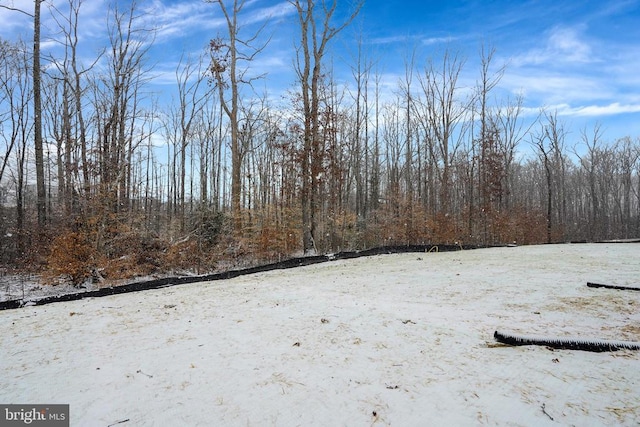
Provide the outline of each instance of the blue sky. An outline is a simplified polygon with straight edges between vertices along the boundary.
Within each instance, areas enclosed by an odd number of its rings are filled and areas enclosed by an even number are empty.
[[[525,97],[525,105],[532,116],[543,107],[556,112],[570,131],[570,140],[578,140],[580,129],[600,123],[608,140],[624,136],[640,137],[640,0],[582,1],[541,0],[519,1],[424,1],[366,0],[358,18],[333,44],[332,58],[338,80],[348,80],[350,64],[356,53],[356,40],[362,37],[364,50],[383,77],[385,86],[391,91],[404,74],[404,65],[414,49],[416,68],[423,68],[430,56],[437,62],[445,49],[459,52],[467,60],[460,84],[471,87],[479,76],[479,51],[482,44],[495,48],[494,66],[507,65],[496,94],[511,95],[522,93]],[[140,0],[140,5],[148,14],[147,25],[157,28],[156,45],[151,51],[156,87],[159,93],[170,91],[175,68],[183,52],[196,55],[203,50],[209,39],[224,30],[217,6],[198,0]],[[271,37],[271,42],[253,64],[257,73],[268,72],[267,77],[260,83],[274,98],[294,85],[293,60],[293,41],[297,37],[296,18],[288,1],[248,0],[242,18],[249,34],[268,19],[264,32]],[[87,60],[106,43],[105,18],[109,0],[85,0],[81,10],[81,48]],[[14,39],[20,33],[25,40],[31,39],[29,18],[0,8],[0,38]],[[0,0],[0,4],[32,10],[34,0]],[[54,24],[45,3],[43,10],[44,33],[53,34]],[[338,15],[345,16],[352,9],[353,0],[339,0]],[[68,0],[50,0],[62,10]],[[45,49],[55,49],[53,43],[45,42]],[[116,0],[121,6],[129,1]]]

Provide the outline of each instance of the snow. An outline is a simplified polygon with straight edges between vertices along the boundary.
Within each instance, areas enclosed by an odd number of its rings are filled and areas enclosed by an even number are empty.
[[[0,301],[21,300],[28,303],[42,298],[59,295],[76,293],[84,291],[91,291],[99,289],[98,285],[92,283],[88,280],[79,288],[70,284],[50,285],[43,285],[40,276],[33,274],[29,275],[15,274],[8,274],[6,275],[0,274]]]
[[[236,278],[0,312],[0,403],[69,403],[72,426],[162,426],[166,425],[285,426],[434,425],[583,426],[636,425],[640,417],[640,352],[628,350],[600,353],[550,349],[539,346],[505,346],[493,341],[494,330],[504,330],[523,335],[640,341],[640,292],[588,288],[587,281],[637,287],[640,269],[640,243],[529,246],[441,253],[388,255],[336,261],[288,270],[279,270]]]

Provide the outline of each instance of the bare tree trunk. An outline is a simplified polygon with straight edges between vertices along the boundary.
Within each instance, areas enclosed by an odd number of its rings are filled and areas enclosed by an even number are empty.
[[[38,227],[43,228],[47,220],[46,203],[46,193],[44,171],[42,125],[41,77],[40,54],[40,12],[42,0],[35,0],[34,17],[33,61],[34,123],[34,146],[36,173],[37,201],[37,205]]]
[[[590,198],[589,223],[588,231],[590,240],[599,240],[603,238],[602,233],[603,225],[601,219],[602,215],[601,208],[601,201],[597,186],[598,171],[600,167],[601,157],[601,151],[599,147],[601,137],[602,137],[600,125],[596,125],[593,130],[593,136],[588,135],[585,128],[582,132],[582,140],[585,144],[587,148],[587,153],[583,156],[579,156],[582,166],[586,172],[588,183],[588,190]]]
[[[544,159],[544,164],[546,176],[547,190],[547,213],[546,220],[547,228],[546,226],[547,234],[547,243],[552,243],[552,176],[548,156],[546,152],[542,151]]]
[[[357,6],[355,11],[342,25],[335,27],[330,24],[337,5],[337,0],[333,0],[329,5],[324,0],[321,2],[323,16],[319,29],[315,10],[316,0],[288,0],[296,9],[301,32],[301,41],[297,49],[296,70],[301,86],[304,122],[303,129],[303,146],[301,156],[302,187],[301,191],[303,248],[305,254],[317,253],[316,241],[317,217],[320,203],[319,196],[319,181],[322,164],[322,156],[319,126],[320,85],[322,84],[322,63],[325,55],[328,42],[332,39],[353,20],[359,11],[361,4]]]
[[[492,168],[497,160],[496,155],[496,143],[499,136],[488,105],[488,96],[502,78],[504,71],[504,67],[499,68],[493,75],[490,74],[493,57],[496,50],[492,48],[487,52],[482,44],[480,53],[481,59],[481,79],[478,85],[477,99],[480,104],[480,135],[479,139],[480,147],[478,169],[479,189],[478,193],[479,199],[479,206],[482,213],[483,243],[487,245],[494,236],[489,234],[489,229],[493,229],[492,194],[491,184],[496,180],[495,172]]]
[[[241,26],[237,20],[247,0],[233,0],[232,7],[229,11],[223,0],[206,0],[209,2],[218,4],[226,22],[226,41],[219,37],[210,41],[211,62],[210,71],[215,79],[219,92],[219,98],[222,108],[229,120],[231,143],[231,200],[234,230],[237,234],[242,231],[241,199],[242,185],[242,166],[244,154],[239,140],[240,136],[240,91],[242,84],[251,87],[254,78],[248,79],[244,76],[246,71],[239,68],[242,62],[249,63],[266,47],[266,43],[260,46],[254,46],[255,41],[261,32],[264,26],[259,29],[253,34],[245,38],[240,38]]]
[[[372,211],[377,211],[379,207],[380,195],[380,140],[379,136],[380,122],[380,81],[381,77],[379,73],[376,73],[375,80],[375,99],[374,103],[375,115],[374,119],[375,123],[373,140],[374,147],[373,147],[370,183],[370,206]]]
[[[562,150],[565,133],[564,129],[557,119],[557,114],[545,114],[546,123],[542,123],[542,131],[532,136],[533,141],[539,152],[543,165],[545,173],[547,194],[546,213],[547,235],[547,243],[551,243],[553,239],[552,233],[553,229],[553,196],[564,190],[559,188],[554,191],[553,181],[553,177],[563,174],[561,166],[557,165],[557,159],[562,157]],[[548,140],[548,146],[544,144]],[[559,220],[562,217],[558,215]]]

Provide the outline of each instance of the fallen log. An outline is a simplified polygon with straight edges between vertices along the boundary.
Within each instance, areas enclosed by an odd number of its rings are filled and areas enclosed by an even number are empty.
[[[593,288],[603,288],[621,290],[640,291],[640,287],[623,286],[615,285],[601,284],[589,282],[587,282],[587,286]]]
[[[494,338],[501,343],[515,346],[532,345],[544,346],[556,349],[581,350],[581,351],[600,352],[624,350],[640,350],[640,342],[622,341],[593,339],[548,337],[519,335],[494,331]]]

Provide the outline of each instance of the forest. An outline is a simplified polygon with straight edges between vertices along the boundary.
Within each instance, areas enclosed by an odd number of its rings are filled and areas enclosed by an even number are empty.
[[[297,79],[281,100],[257,90],[261,76],[252,72],[252,63],[268,45],[269,23],[255,30],[239,21],[245,1],[208,0],[224,18],[225,28],[210,38],[207,49],[198,57],[183,55],[175,71],[172,100],[159,100],[148,88],[154,76],[147,57],[154,40],[153,29],[147,27],[134,0],[127,9],[114,6],[104,12],[109,44],[90,61],[79,53],[82,0],[69,0],[65,10],[40,6],[46,2],[34,0],[34,10],[14,12],[29,15],[34,21],[33,41],[0,40],[0,268],[41,273],[46,284],[70,281],[77,285],[90,278],[109,281],[150,275],[207,273],[218,269],[283,259],[294,256],[408,244],[504,245],[639,238],[640,234],[640,138],[634,135],[607,141],[598,122],[570,136],[561,116],[542,107],[532,119],[522,94],[502,95],[497,89],[506,67],[495,63],[495,49],[482,45],[474,87],[460,82],[467,65],[465,57],[449,47],[434,56],[405,58],[405,73],[389,96],[381,84],[381,73],[363,48],[354,54],[348,79],[337,79],[330,47],[358,15],[358,4],[349,16],[335,16],[336,1],[290,0],[299,33],[291,63]],[[40,53],[40,14],[53,14],[56,24],[56,53]]]

